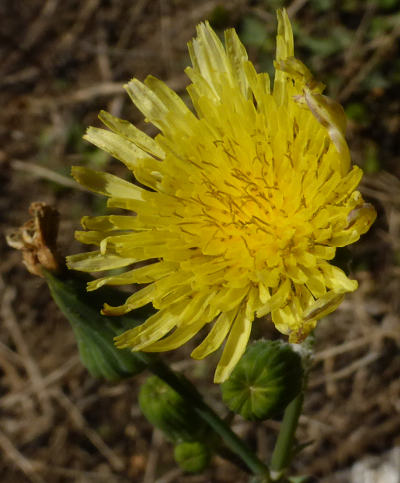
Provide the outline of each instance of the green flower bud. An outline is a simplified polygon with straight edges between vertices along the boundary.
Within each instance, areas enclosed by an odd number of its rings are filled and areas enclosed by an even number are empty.
[[[113,339],[128,327],[132,327],[141,323],[145,320],[144,314],[135,313],[135,319],[129,316],[114,318],[103,316],[100,312],[106,291],[107,301],[111,296],[115,300],[126,297],[122,293],[108,288],[100,289],[96,292],[86,292],[87,280],[71,272],[59,275],[43,270],[46,281],[50,289],[53,298],[70,323],[76,337],[81,360],[92,376],[114,381],[133,376],[143,371],[146,365],[141,359],[139,355],[126,349],[122,350],[115,347]]]
[[[302,389],[303,370],[300,356],[287,344],[277,341],[257,341],[249,347],[233,371],[229,379],[221,385],[223,400],[232,411],[239,414],[244,418],[250,420],[263,420],[281,415],[287,405]]]
[[[207,445],[201,442],[196,441],[194,442],[184,442],[175,446],[174,455],[175,460],[181,469],[190,473],[197,473],[201,472],[209,465],[211,457],[211,453]]]
[[[202,439],[205,430],[204,425],[201,420],[182,396],[162,380],[156,376],[150,376],[140,388],[139,397],[139,405],[142,412],[148,420],[152,424],[163,432],[168,439],[174,442],[191,441]]]

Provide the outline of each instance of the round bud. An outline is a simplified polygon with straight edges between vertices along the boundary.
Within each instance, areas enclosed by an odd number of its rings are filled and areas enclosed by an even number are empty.
[[[167,438],[174,442],[189,441],[200,439],[204,432],[204,426],[198,416],[182,397],[166,383],[156,376],[150,376],[140,388],[139,397],[139,405],[142,412],[148,420],[151,423],[165,434]]]
[[[195,441],[196,442],[184,442],[175,446],[174,453],[175,460],[182,470],[191,473],[198,473],[204,470],[209,465],[211,457],[211,453],[208,447],[203,443]]]
[[[227,406],[234,412],[249,420],[263,420],[281,415],[288,404],[302,390],[303,376],[303,370],[300,356],[292,349],[290,345],[279,341],[258,341],[249,346],[242,358],[236,366],[228,380],[221,385],[223,399]]]

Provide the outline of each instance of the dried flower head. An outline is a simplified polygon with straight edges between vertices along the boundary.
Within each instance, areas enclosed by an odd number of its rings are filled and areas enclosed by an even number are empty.
[[[144,188],[112,175],[80,167],[73,168],[74,179],[88,188],[109,197],[108,206],[132,211],[137,214],[84,217],[82,223],[86,231],[76,233],[79,241],[100,246],[98,250],[69,256],[69,267],[91,272],[127,267],[140,261],[151,260],[149,264],[90,282],[88,289],[93,290],[105,284],[148,284],[134,293],[119,307],[104,306],[104,313],[119,315],[149,303],[159,310],[143,324],[116,338],[117,347],[148,351],[164,351],[178,348],[207,325],[211,326],[208,334],[191,356],[202,359],[226,343],[215,374],[215,382],[222,382],[227,378],[245,350],[255,318],[270,314],[275,327],[295,342],[301,341],[315,327],[317,320],[338,307],[345,293],[356,290],[357,283],[328,261],[335,257],[336,248],[353,243],[369,228],[375,217],[375,210],[365,203],[356,188],[362,176],[361,168],[351,167],[349,152],[344,136],[346,122],[342,107],[321,94],[323,86],[315,81],[306,67],[294,57],[292,29],[285,10],[279,10],[274,87],[266,73],[257,74],[234,30],[225,31],[225,48],[208,23],[201,23],[189,48],[193,66],[185,70],[192,82],[188,89],[195,113],[164,83],[151,76],[142,83],[135,78],[124,87],[143,115],[161,131],[154,140],[129,123],[102,112],[99,117],[110,130],[89,128],[85,138],[124,162]]]
[[[42,268],[54,272],[58,271],[62,267],[61,258],[58,252],[57,245],[57,241],[59,218],[59,214],[57,210],[43,202],[34,202],[30,204],[29,212],[33,217],[17,229],[8,234],[6,238],[8,245],[22,252],[23,262],[30,273],[38,276],[43,277]]]

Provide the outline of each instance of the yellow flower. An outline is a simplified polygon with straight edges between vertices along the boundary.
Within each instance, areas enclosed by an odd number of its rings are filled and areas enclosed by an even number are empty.
[[[207,22],[200,24],[189,49],[193,66],[185,70],[192,83],[188,88],[195,112],[190,111],[177,94],[151,75],[142,83],[135,78],[124,87],[145,118],[161,131],[154,140],[129,123],[102,111],[99,117],[110,130],[89,128],[85,138],[123,162],[132,172],[142,187],[112,175],[80,167],[73,168],[73,175],[80,184],[109,197],[108,207],[125,209],[136,214],[83,217],[82,224],[86,231],[75,234],[80,242],[99,245],[98,250],[69,257],[69,268],[92,272],[126,267],[147,260],[152,263],[90,282],[88,289],[93,290],[103,285],[147,284],[118,307],[104,306],[103,313],[110,315],[120,315],[149,303],[159,310],[143,324],[115,338],[118,347],[152,352],[172,350],[184,344],[206,325],[209,333],[192,353],[193,358],[202,359],[226,343],[214,377],[217,383],[227,378],[245,350],[255,318],[270,314],[276,328],[294,342],[299,342],[314,328],[318,319],[337,308],[346,292],[355,291],[357,283],[327,261],[334,258],[336,249],[354,242],[368,229],[375,218],[375,210],[365,203],[356,188],[362,176],[361,168],[350,166],[349,152],[344,136],[346,123],[343,108],[321,94],[323,86],[315,81],[305,66],[294,57],[292,29],[285,10],[279,10],[277,44],[273,90],[267,73],[257,74],[234,30],[225,31],[225,48]]]

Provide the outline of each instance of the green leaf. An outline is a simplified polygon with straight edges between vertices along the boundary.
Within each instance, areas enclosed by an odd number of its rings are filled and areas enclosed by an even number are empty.
[[[254,17],[246,16],[243,20],[241,28],[240,35],[241,40],[245,45],[252,46],[260,48],[267,48],[270,44],[272,47],[272,42],[268,31],[264,22]]]
[[[305,475],[307,476],[303,476],[289,477],[288,480],[291,483],[316,483],[316,481],[314,477]]]
[[[46,271],[44,274],[53,298],[58,306],[70,323],[75,334],[82,363],[94,377],[104,378],[111,381],[115,381],[138,374],[145,369],[146,365],[138,354],[127,349],[122,350],[115,348],[113,338],[126,330],[144,322],[154,309],[145,308],[135,311],[132,315],[113,318],[101,315],[100,310],[105,301],[117,305],[121,304],[126,297],[122,292],[104,287],[95,292],[86,293],[86,285],[90,279],[79,275],[74,272],[65,272],[62,277]]]
[[[381,164],[379,159],[378,146],[372,141],[368,141],[365,146],[364,155],[364,165],[363,167],[365,172],[369,174],[373,174],[379,172],[381,169]]]
[[[345,110],[347,117],[356,122],[360,124],[365,124],[369,122],[369,118],[367,106],[361,102],[353,102],[346,105]]]

